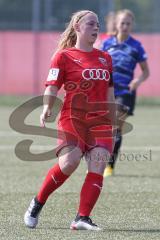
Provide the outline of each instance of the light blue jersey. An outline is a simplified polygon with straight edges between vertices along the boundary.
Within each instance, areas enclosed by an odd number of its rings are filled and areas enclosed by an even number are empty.
[[[132,94],[129,90],[128,86],[129,84],[132,80],[134,76],[134,71],[137,63],[145,61],[147,58],[145,51],[140,42],[134,39],[133,37],[129,36],[128,39],[121,43],[118,43],[116,38],[117,37],[113,36],[103,42],[102,50],[107,52],[111,55],[113,64],[113,79],[115,91],[115,96],[119,96],[125,94]]]

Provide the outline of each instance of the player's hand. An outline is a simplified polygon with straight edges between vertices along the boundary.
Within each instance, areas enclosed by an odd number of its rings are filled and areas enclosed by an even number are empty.
[[[44,109],[41,115],[40,116],[40,123],[41,127],[45,127],[45,123],[47,118],[51,116],[51,110],[49,109]]]
[[[129,87],[130,91],[134,91],[135,90],[139,87],[140,83],[138,79],[134,79],[130,82]]]

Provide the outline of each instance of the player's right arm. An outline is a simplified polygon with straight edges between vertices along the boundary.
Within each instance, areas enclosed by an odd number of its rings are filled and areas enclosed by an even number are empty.
[[[51,116],[51,112],[55,102],[58,90],[60,89],[64,82],[64,57],[61,52],[57,52],[52,60],[49,72],[48,77],[45,83],[46,88],[44,93],[43,102],[43,110],[41,115],[40,116],[40,123],[42,127],[45,127],[45,123],[47,118],[50,116]]]
[[[54,86],[50,85],[48,86],[47,86],[44,93],[43,102],[43,110],[41,115],[40,116],[40,125],[43,127],[45,127],[45,122],[47,118],[51,116],[52,112],[52,110],[57,94],[58,90],[57,86]]]

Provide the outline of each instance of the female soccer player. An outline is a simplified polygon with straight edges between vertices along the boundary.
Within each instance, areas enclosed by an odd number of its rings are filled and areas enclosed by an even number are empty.
[[[149,71],[147,61],[147,57],[145,51],[140,42],[133,38],[130,34],[133,26],[134,20],[134,16],[132,12],[128,9],[124,9],[117,12],[116,17],[116,35],[111,37],[105,41],[104,41],[103,45],[102,50],[109,52],[112,57],[113,65],[113,78],[115,93],[116,102],[122,105],[119,110],[119,116],[123,116],[124,121],[128,115],[133,115],[134,105],[135,107],[136,90],[141,84],[149,75]],[[122,141],[122,137],[121,133],[123,124],[120,124],[117,133],[115,145],[112,157],[109,164],[105,169],[104,176],[112,175],[115,164]],[[139,64],[142,72],[140,76],[134,79],[134,72],[137,63]],[[122,114],[127,112],[125,111],[128,110],[127,114]]]
[[[51,111],[58,91],[63,84],[66,93],[65,98],[58,124],[59,138],[59,146],[57,152],[59,162],[50,169],[36,197],[32,199],[29,207],[24,216],[24,221],[27,227],[33,228],[37,226],[39,213],[46,202],[49,195],[53,192],[65,182],[79,165],[81,157],[87,155],[88,172],[81,190],[79,207],[77,216],[69,228],[77,230],[81,229],[88,230],[99,230],[100,228],[92,222],[89,216],[98,199],[102,188],[103,178],[103,173],[107,162],[113,149],[112,130],[112,114],[106,114],[111,107],[107,105],[106,101],[114,102],[114,93],[112,79],[112,66],[111,57],[105,52],[92,48],[97,37],[99,29],[99,24],[97,15],[93,12],[86,10],[80,11],[74,14],[68,26],[64,32],[57,51],[52,60],[50,69],[46,84],[46,89],[44,95],[44,104],[43,111],[40,117],[40,123],[44,128],[47,117],[51,115]],[[114,106],[111,110],[114,118]],[[105,126],[107,116],[108,125]],[[104,130],[106,127],[109,131]]]

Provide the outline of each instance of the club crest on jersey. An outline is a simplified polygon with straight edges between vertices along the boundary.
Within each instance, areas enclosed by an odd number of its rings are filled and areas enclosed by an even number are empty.
[[[47,81],[52,81],[57,80],[59,72],[59,69],[57,68],[51,68],[49,71],[48,78],[47,76]]]
[[[107,60],[105,58],[99,57],[99,61],[105,66],[107,66]]]

